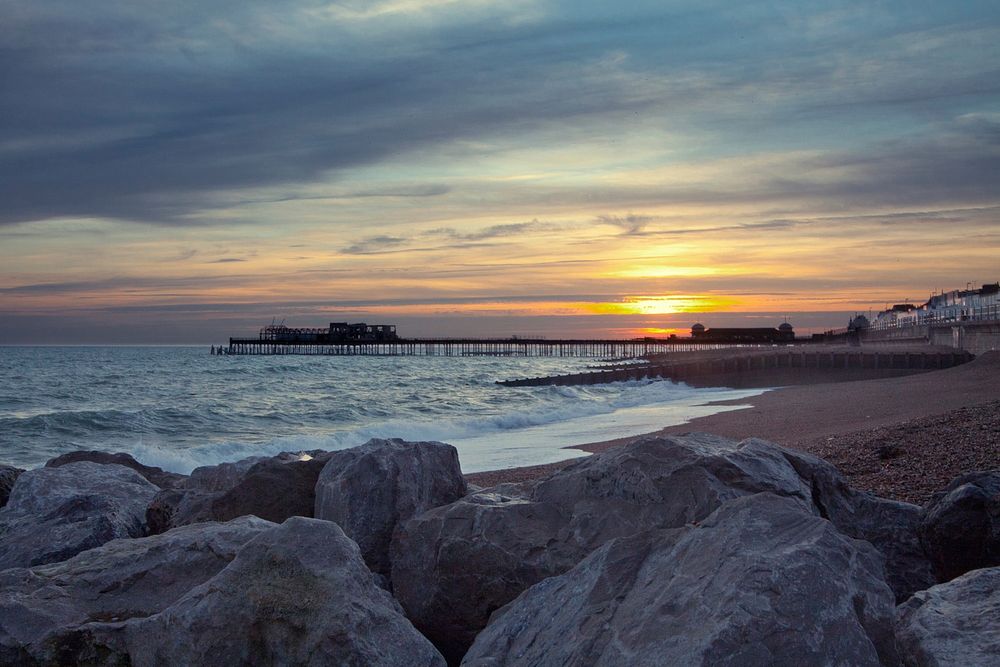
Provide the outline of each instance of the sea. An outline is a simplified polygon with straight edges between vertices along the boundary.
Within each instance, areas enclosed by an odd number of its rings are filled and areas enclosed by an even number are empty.
[[[630,381],[588,386],[504,387],[496,380],[576,372],[595,366],[593,358],[323,356],[211,356],[207,347],[38,347],[0,346],[0,462],[31,469],[60,454],[80,448],[127,452],[146,464],[186,474],[196,467],[286,451],[331,450],[356,446],[374,437],[447,442],[457,447],[463,471],[472,472],[548,463],[588,454],[571,446],[650,432],[694,418],[746,405],[709,406],[710,402],[751,397],[764,391],[690,387],[665,380]]]

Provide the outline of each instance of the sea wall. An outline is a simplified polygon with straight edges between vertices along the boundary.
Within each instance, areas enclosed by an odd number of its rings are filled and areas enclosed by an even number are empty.
[[[546,377],[521,379],[498,382],[506,386],[572,385],[659,378],[669,379],[696,387],[724,386],[736,388],[768,387],[895,377],[955,366],[972,360],[971,353],[955,351],[900,351],[888,349],[827,348],[819,349],[798,346],[772,351],[687,360],[682,354],[675,360],[655,362],[647,365]]]
[[[871,330],[863,332],[862,343],[866,345],[897,344],[927,344],[950,347],[978,355],[991,350],[1000,350],[1000,322],[995,321],[977,322],[964,322],[937,324],[927,324],[883,330]]]
[[[1000,349],[1000,322],[977,322],[945,326],[936,326],[931,328],[929,342],[938,345],[948,345],[978,355],[988,351]]]

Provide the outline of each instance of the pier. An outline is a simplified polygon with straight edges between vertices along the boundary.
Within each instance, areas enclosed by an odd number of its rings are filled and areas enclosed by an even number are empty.
[[[230,338],[228,348],[224,348],[225,354],[238,355],[321,355],[344,356],[437,356],[454,357],[477,356],[532,357],[582,357],[616,359],[635,358],[672,351],[684,351],[733,347],[716,341],[694,341],[687,339],[541,339],[519,338],[443,338],[375,340],[278,340],[259,338]]]
[[[257,338],[230,338],[228,347],[212,348],[213,354],[246,355],[405,356],[425,356],[586,357],[608,359],[634,359],[668,352],[782,345],[795,343],[792,327],[786,323],[777,328],[706,329],[701,325],[695,325],[691,338],[680,338],[675,335],[665,338],[648,337],[627,339],[554,339],[520,336],[481,338],[403,338],[397,335],[396,325],[334,322],[323,328],[295,328],[274,322],[260,329]]]

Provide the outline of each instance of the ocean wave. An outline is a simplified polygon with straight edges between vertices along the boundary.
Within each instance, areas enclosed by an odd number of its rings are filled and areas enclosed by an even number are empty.
[[[612,414],[629,409],[672,405],[679,402],[698,403],[759,393],[693,389],[686,385],[660,381],[632,381],[592,387],[546,387],[548,396],[545,404],[522,410],[508,410],[496,414],[459,416],[446,419],[421,420],[412,418],[394,418],[342,429],[285,435],[260,442],[231,440],[209,443],[196,447],[181,449],[156,445],[135,445],[130,451],[139,459],[175,472],[189,473],[193,468],[259,455],[275,455],[285,451],[336,450],[357,446],[373,438],[400,438],[413,441],[441,441],[453,444],[488,436],[508,434]],[[554,449],[581,442],[553,444]],[[572,455],[564,453],[562,459]]]
[[[571,359],[415,358],[346,357],[340,358],[211,357],[195,348],[0,349],[0,461],[27,467],[42,465],[49,457],[78,448],[130,452],[141,460],[183,473],[197,466],[288,450],[345,448],[377,436],[460,443],[463,467],[475,456],[480,465],[527,465],[565,454],[558,447],[572,437],[584,438],[630,420],[634,429],[653,423],[671,409],[655,407],[649,415],[625,414],[649,406],[692,405],[717,398],[712,393],[664,381],[643,380],[585,386],[501,387],[494,380],[583,370],[587,361]]]
[[[86,437],[96,433],[117,432],[174,433],[180,428],[195,429],[220,425],[225,416],[218,413],[198,413],[176,408],[146,408],[135,410],[122,410],[114,409],[102,410],[46,411],[25,412],[20,415],[0,418],[0,430],[18,433],[23,436],[47,433],[60,433],[69,436]]]

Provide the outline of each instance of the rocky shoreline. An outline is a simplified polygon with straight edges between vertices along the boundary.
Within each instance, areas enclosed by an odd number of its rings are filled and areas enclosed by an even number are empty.
[[[923,506],[884,499],[851,487],[831,463],[760,440],[695,434],[648,437],[566,465],[546,477],[483,489],[466,485],[453,446],[378,439],[348,451],[291,453],[200,468],[185,477],[142,465],[127,455],[85,451],[65,455],[36,470],[0,469],[0,487],[10,494],[0,513],[0,663],[16,665],[301,664],[396,665],[810,665],[997,665],[1000,655],[1000,470],[958,477]]]

